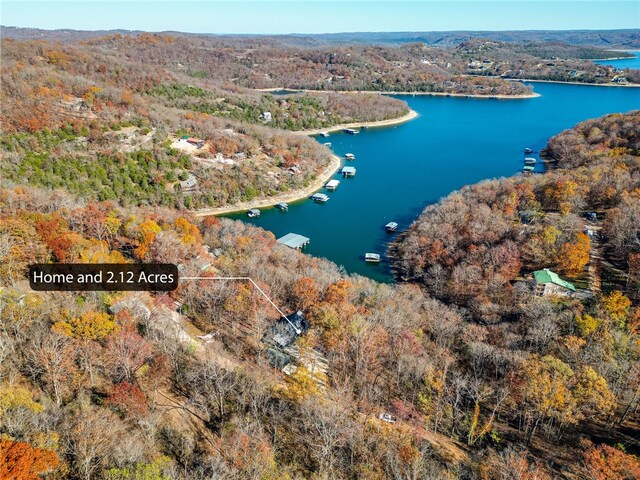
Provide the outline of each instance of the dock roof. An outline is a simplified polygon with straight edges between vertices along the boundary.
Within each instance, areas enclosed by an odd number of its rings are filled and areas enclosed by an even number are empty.
[[[351,166],[346,166],[342,168],[342,173],[354,173],[356,172],[356,168]]]
[[[284,236],[277,239],[277,242],[285,245],[289,247],[294,249],[298,249],[309,243],[310,239],[301,235],[293,233],[289,233]]]

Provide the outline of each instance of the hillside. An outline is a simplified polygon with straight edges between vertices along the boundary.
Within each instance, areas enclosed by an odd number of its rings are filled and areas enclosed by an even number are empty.
[[[628,273],[640,251],[636,230],[638,214],[638,175],[640,171],[639,112],[617,114],[587,121],[551,139],[543,153],[551,168],[546,174],[487,181],[461,189],[435,205],[429,206],[392,247],[398,274],[404,279],[420,282],[435,296],[470,308],[475,316],[491,322],[517,314],[519,289],[512,283],[526,273],[548,267],[587,287],[584,268],[589,261],[589,241],[585,234],[590,225],[585,226],[586,212],[596,212],[599,225],[603,226],[606,251],[615,258],[620,269]],[[634,299],[638,298],[637,283],[630,278],[619,280],[616,286]]]
[[[264,35],[224,35],[224,37],[235,39],[242,38],[276,39],[290,45],[311,46],[349,44],[396,44],[420,42],[430,45],[445,47],[453,46],[475,38],[481,38],[501,42],[515,43],[536,42],[564,43],[576,46],[593,47],[600,49],[640,49],[638,30],[530,30],[528,31],[501,31],[407,32],[350,32],[326,34],[305,34],[272,36]],[[24,40],[53,39],[64,41],[79,41],[113,34],[134,35],[142,33],[138,31],[119,30],[97,31],[65,30],[45,30],[33,28],[21,28],[6,26],[0,26],[1,37]],[[175,35],[191,35],[177,32],[160,32]]]
[[[414,245],[413,237],[436,216],[449,222],[440,231],[478,242],[453,246],[470,274],[451,277],[466,282],[459,290],[449,281],[441,293],[431,283],[386,285],[341,273],[335,264],[276,245],[273,235],[242,223],[210,217],[196,220],[175,209],[120,207],[112,202],[79,203],[67,194],[20,187],[4,188],[0,194],[1,291],[0,384],[1,474],[7,477],[23,471],[52,472],[53,478],[160,479],[235,478],[465,478],[637,478],[640,468],[637,458],[638,308],[619,292],[561,301],[536,296],[524,284],[510,288],[508,281],[520,272],[519,237],[506,238],[516,225],[541,263],[547,252],[575,242],[583,229],[577,211],[581,198],[606,215],[607,241],[613,252],[636,254],[638,245],[613,240],[633,234],[637,212],[637,113],[604,117],[550,141],[550,156],[571,147],[592,157],[584,167],[554,170],[546,175],[484,183],[455,194],[423,214],[402,245]],[[180,265],[182,276],[249,276],[287,313],[301,310],[311,328],[284,349],[272,340],[279,315],[248,282],[183,281],[173,294],[31,292],[24,276],[28,263],[50,262],[170,262]],[[433,249],[431,234],[422,237],[422,252],[438,252],[446,270],[447,245]],[[476,258],[493,258],[491,278],[473,264]],[[520,216],[529,209],[536,213],[529,233]],[[472,298],[488,298],[497,309],[476,308]],[[383,412],[390,414],[393,424],[378,419]],[[587,141],[579,132],[588,129],[594,135]],[[430,296],[450,297],[448,305]],[[486,283],[490,290],[473,290]]]
[[[84,45],[67,46],[46,42],[18,42],[3,39],[2,85],[3,107],[0,169],[4,180],[50,188],[62,187],[88,200],[118,199],[122,205],[160,205],[192,208],[217,207],[258,198],[264,198],[306,187],[327,167],[332,157],[330,150],[311,139],[284,131],[326,127],[354,121],[377,121],[400,117],[408,112],[407,104],[395,99],[372,94],[350,95],[330,93],[275,96],[227,84],[207,81],[124,55],[117,57],[101,49]],[[181,136],[198,138],[202,143],[180,142]]]

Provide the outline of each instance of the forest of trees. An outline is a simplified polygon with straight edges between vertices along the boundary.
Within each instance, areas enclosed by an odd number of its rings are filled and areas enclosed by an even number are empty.
[[[550,268],[580,283],[586,281],[584,268],[589,261],[590,239],[585,233],[585,212],[596,212],[602,220],[607,258],[623,272],[629,272],[617,287],[635,299],[639,297],[637,273],[640,244],[638,228],[640,215],[639,189],[640,161],[640,112],[614,114],[585,122],[552,138],[544,152],[552,169],[543,175],[521,176],[482,182],[453,193],[437,204],[428,207],[392,248],[398,275],[424,284],[431,294],[471,308],[478,317],[495,321],[518,312],[517,299],[522,285],[513,282],[524,273],[544,268]]]
[[[616,114],[588,121],[551,139],[544,153],[551,169],[545,174],[488,181],[461,189],[426,210],[391,248],[399,283],[385,284],[345,272],[335,264],[278,245],[273,234],[235,220],[193,216],[191,208],[227,204],[305,186],[329,163],[331,152],[314,140],[286,131],[341,122],[391,118],[406,112],[406,103],[382,95],[329,92],[277,96],[247,88],[288,87],[334,90],[416,90],[489,95],[528,93],[522,84],[467,71],[469,64],[496,67],[537,65],[549,46],[534,45],[524,51],[493,42],[473,41],[445,50],[412,43],[399,47],[359,46],[301,49],[266,40],[140,34],[71,42],[2,40],[2,114],[0,209],[0,479],[70,480],[328,480],[457,480],[640,479],[638,428],[640,411],[640,113]],[[30,289],[27,274],[30,263],[174,263],[182,275],[206,279],[183,281],[175,292],[37,292]],[[300,311],[310,324],[293,345],[281,349],[270,340],[281,316],[249,281],[207,281],[218,276],[249,277],[286,313]],[[549,266],[576,284],[581,295],[566,298],[536,297],[529,281],[531,271]],[[602,237],[602,291],[589,294],[593,242],[585,227],[585,212],[595,212]],[[544,68],[560,74],[578,66],[595,75],[612,70],[572,58]],[[200,137],[206,146],[190,154],[174,146],[181,135]],[[200,187],[189,194],[178,184],[193,173]],[[270,126],[258,117],[265,108],[274,115]]]
[[[640,475],[636,429],[640,397],[638,285],[633,283],[583,300],[536,297],[517,276],[528,269],[551,263],[567,275],[576,275],[581,259],[565,260],[583,247],[581,208],[592,208],[605,217],[607,252],[625,270],[638,252],[638,113],[606,116],[551,139],[547,154],[559,164],[546,175],[486,182],[454,194],[425,212],[398,247],[398,258],[419,254],[413,262],[421,267],[406,273],[419,282],[384,285],[359,276],[346,276],[336,265],[277,245],[272,234],[237,221],[206,217],[197,220],[174,208],[120,207],[112,201],[81,203],[65,192],[16,187],[0,191],[0,411],[0,473],[6,478],[151,479],[322,479],[532,479],[571,478],[632,480]],[[285,312],[303,311],[311,326],[297,341],[299,357],[289,375],[271,366],[271,347],[264,339],[279,315],[248,283],[187,281],[171,294],[90,292],[82,294],[32,292],[24,275],[30,262],[168,262],[180,265],[181,275],[218,276],[251,276]],[[566,151],[582,151],[586,160],[568,169]],[[440,266],[441,282],[420,274]],[[328,365],[325,373],[308,359],[321,358]],[[380,413],[391,413],[396,423],[379,421]]]

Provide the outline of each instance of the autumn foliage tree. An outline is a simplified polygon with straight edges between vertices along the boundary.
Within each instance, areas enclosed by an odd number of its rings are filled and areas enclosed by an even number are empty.
[[[78,317],[56,322],[52,327],[53,330],[71,337],[75,338],[100,341],[105,339],[108,335],[118,330],[118,325],[114,320],[112,316],[104,312],[96,312],[91,310]]]
[[[40,475],[55,470],[60,464],[59,458],[55,452],[35,447],[25,442],[17,442],[6,439],[0,439],[0,478],[8,480],[40,480]]]
[[[640,461],[636,456],[628,454],[621,450],[604,444],[596,445],[586,441],[583,461],[585,467],[584,471],[585,477],[594,480],[635,480],[640,478]]]
[[[579,275],[583,271],[585,266],[589,263],[591,243],[588,235],[582,233],[577,234],[575,242],[568,242],[562,245],[558,253],[558,266],[560,271],[570,276]]]

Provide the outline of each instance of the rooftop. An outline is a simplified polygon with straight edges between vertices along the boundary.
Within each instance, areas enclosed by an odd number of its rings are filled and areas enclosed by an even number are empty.
[[[309,327],[309,323],[306,318],[301,314],[303,313],[299,311],[286,317],[281,317],[277,322],[270,327],[265,336],[265,340],[269,343],[275,344],[277,347],[284,348],[289,346],[294,343],[298,336],[307,331]]]
[[[293,233],[289,233],[284,236],[277,239],[277,242],[285,245],[291,248],[296,249],[300,249],[305,245],[310,242],[310,239],[301,235]]]
[[[542,269],[544,270],[535,271],[533,274],[535,279],[537,283],[541,284],[548,283],[552,283],[563,287],[572,291],[576,291],[575,286],[571,283],[567,281],[562,279],[559,275],[552,271],[548,269]]]

